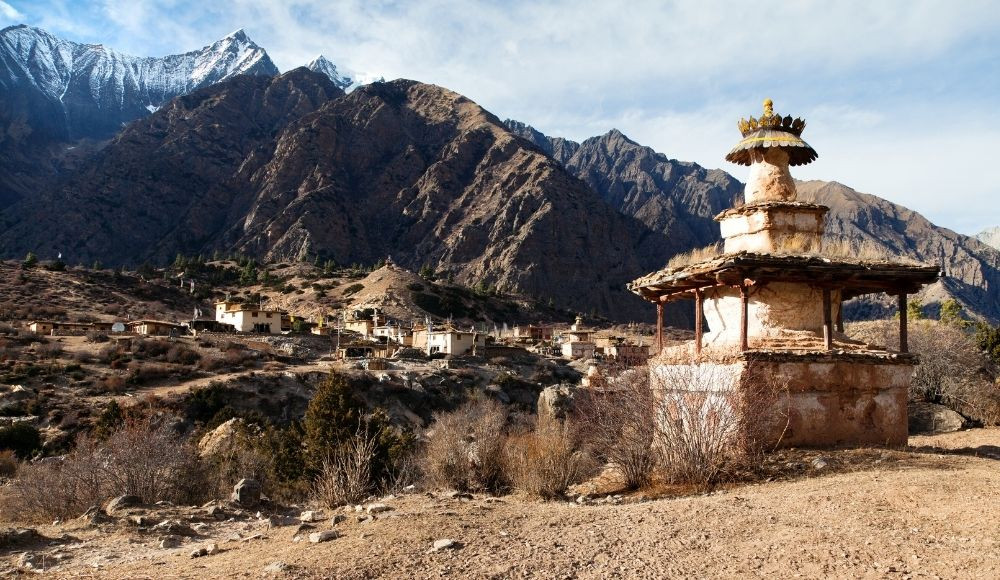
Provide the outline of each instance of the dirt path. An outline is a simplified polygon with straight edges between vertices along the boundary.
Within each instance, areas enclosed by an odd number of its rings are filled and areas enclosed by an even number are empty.
[[[287,366],[278,370],[262,370],[258,369],[238,371],[213,375],[170,384],[147,387],[138,389],[126,395],[120,395],[115,397],[119,402],[135,400],[150,395],[160,397],[164,397],[187,392],[197,388],[204,387],[216,382],[223,383],[252,375],[260,377],[318,372],[328,372],[332,367],[330,362],[312,362],[303,364]]]
[[[131,578],[211,578],[260,577],[269,563],[284,562],[287,577],[385,578],[620,578],[723,577],[1000,578],[1000,460],[964,454],[1000,445],[1000,430],[991,429],[912,439],[919,452],[886,452],[886,466],[819,475],[791,481],[758,484],[706,495],[619,505],[580,505],[564,502],[543,503],[513,497],[460,500],[417,494],[387,500],[394,510],[363,524],[350,512],[348,521],[335,525],[343,537],[324,543],[292,542],[292,527],[269,529],[258,523],[232,524],[244,538],[258,531],[266,537],[248,542],[227,540],[233,529],[220,529],[204,541],[219,541],[222,553],[192,560],[188,555],[195,543],[171,551],[155,548],[155,538],[94,533],[55,575]],[[445,538],[456,540],[461,547],[431,552],[432,542]],[[50,536],[59,530],[39,529]]]

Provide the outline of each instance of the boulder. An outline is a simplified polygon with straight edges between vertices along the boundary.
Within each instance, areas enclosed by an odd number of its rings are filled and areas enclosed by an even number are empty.
[[[142,501],[138,496],[130,495],[122,495],[111,500],[107,505],[105,511],[107,514],[112,515],[117,511],[131,507],[135,507],[141,505]]]
[[[258,481],[251,479],[241,479],[234,487],[231,499],[242,507],[254,507],[260,503],[261,493],[261,486]]]
[[[966,424],[965,418],[958,413],[942,405],[924,402],[911,402],[908,406],[908,426],[910,434],[932,434],[953,432],[962,429]]]
[[[203,436],[198,443],[198,448],[199,454],[203,457],[224,455],[232,451],[239,442],[239,438],[243,425],[243,420],[239,418],[233,418],[220,425],[213,430]]]
[[[569,415],[574,411],[581,388],[570,385],[561,384],[544,388],[538,398],[537,405],[538,419],[540,423],[548,421],[564,422]]]
[[[181,543],[181,539],[177,536],[171,535],[167,535],[160,540],[159,545],[160,549],[172,549],[180,547]]]

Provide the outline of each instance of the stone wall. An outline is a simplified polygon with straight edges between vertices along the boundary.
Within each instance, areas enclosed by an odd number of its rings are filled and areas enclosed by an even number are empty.
[[[797,357],[788,353],[769,361],[765,353],[755,353],[760,360],[749,361],[745,359],[724,363],[704,363],[686,368],[704,368],[703,372],[719,377],[712,393],[714,410],[727,407],[718,401],[761,391],[761,386],[778,395],[759,419],[766,427],[764,437],[768,444],[784,447],[901,446],[907,443],[907,397],[913,366],[911,362],[889,362],[884,359],[865,360],[859,356],[843,357],[834,354]],[[652,365],[651,372],[655,382],[657,376],[686,365]]]

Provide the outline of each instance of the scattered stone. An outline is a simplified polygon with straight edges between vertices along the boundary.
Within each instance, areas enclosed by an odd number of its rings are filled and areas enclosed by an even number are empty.
[[[172,549],[180,547],[181,543],[181,540],[178,536],[169,535],[162,538],[158,546],[162,549]]]
[[[195,558],[202,557],[207,555],[207,549],[204,547],[200,547],[193,550],[190,554],[190,558]]]
[[[375,503],[377,504],[372,504],[367,507],[367,513],[372,514],[384,513],[385,512],[392,511],[394,508],[382,503]]]
[[[213,505],[204,510],[206,514],[213,517],[217,519],[224,519],[228,516],[226,512],[221,506]]]
[[[262,533],[258,533],[250,535],[242,540],[244,542],[249,542],[255,540],[261,539],[266,539],[266,536]]]
[[[17,565],[20,569],[31,570],[35,570],[43,568],[44,558],[38,554],[30,552],[24,552],[18,560]]]
[[[372,515],[359,515],[361,516],[357,516],[357,521],[360,523],[367,523],[372,521],[376,518]]]
[[[242,507],[255,507],[260,503],[261,497],[261,486],[259,482],[253,479],[241,479],[234,487],[231,499]]]
[[[291,525],[298,523],[299,520],[291,517],[278,515],[270,515],[266,521],[269,529]]]
[[[132,515],[127,519],[132,523],[137,526],[142,527],[149,525],[153,522],[147,516],[141,515]]]
[[[444,494],[444,497],[448,499],[468,500],[472,500],[473,496],[468,493],[456,491],[449,491]]]
[[[364,511],[364,509],[362,505],[355,505],[353,509],[356,512],[360,512]]]
[[[347,520],[347,516],[342,514],[338,514],[332,517],[331,524],[334,525],[338,524]]]
[[[321,521],[324,517],[321,511],[305,511],[300,514],[299,519],[302,522],[316,522]]]
[[[339,533],[335,530],[326,530],[324,531],[316,532],[309,534],[309,541],[312,543],[319,543],[329,541],[335,539],[339,537]]]
[[[278,574],[286,572],[290,570],[290,566],[282,561],[275,561],[270,564],[263,569],[264,573],[271,574]]]
[[[828,466],[828,462],[824,459],[820,457],[816,457],[818,458],[813,459],[811,463],[814,469],[818,470],[822,470]]]
[[[416,486],[411,484],[404,487],[403,490],[404,493],[414,493],[416,490]]]
[[[114,512],[120,510],[141,505],[141,498],[133,495],[122,495],[111,500],[106,506],[105,511],[108,515],[113,515]]]
[[[431,551],[435,552],[448,549],[458,549],[460,546],[460,544],[454,540],[450,539],[441,539],[434,541]]]
[[[206,547],[206,555],[213,555],[219,553],[221,550],[217,543],[209,543]]]
[[[579,504],[583,504],[589,501],[589,497],[584,494],[579,496],[576,499],[576,503]]]
[[[153,526],[152,530],[156,532],[168,535],[192,536],[196,536],[197,534],[191,527],[176,520],[165,520]]]

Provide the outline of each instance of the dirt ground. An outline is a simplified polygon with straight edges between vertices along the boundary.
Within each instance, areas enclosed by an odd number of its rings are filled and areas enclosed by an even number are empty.
[[[37,528],[47,538],[70,537],[34,551],[48,554],[50,563],[63,558],[48,574],[54,577],[165,578],[216,578],[276,576],[303,578],[620,578],[723,577],[1000,578],[1000,429],[979,429],[937,436],[911,437],[909,450],[811,452],[829,462],[820,470],[807,461],[800,476],[700,495],[647,501],[627,497],[622,503],[539,502],[518,497],[458,499],[441,494],[413,493],[384,500],[392,509],[363,524],[355,512],[329,511],[325,515],[346,514],[348,520],[335,524],[328,519],[304,533],[336,528],[342,536],[324,543],[294,542],[295,526],[269,528],[258,518],[218,523],[176,549],[159,549],[158,538],[120,526],[102,531],[70,524]],[[209,542],[218,542],[221,553],[192,559],[189,552]],[[13,566],[21,553],[0,551],[0,561]],[[455,540],[455,547],[433,551],[432,544],[441,539]]]

